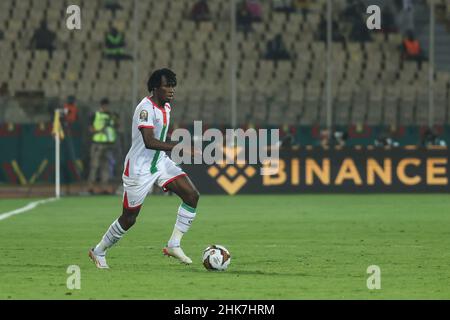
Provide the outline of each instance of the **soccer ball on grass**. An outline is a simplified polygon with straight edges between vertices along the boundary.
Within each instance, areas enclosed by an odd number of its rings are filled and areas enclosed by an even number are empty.
[[[203,260],[203,264],[207,270],[221,271],[225,271],[229,265],[231,260],[231,256],[228,250],[224,246],[218,245],[211,245],[204,250],[202,260]]]

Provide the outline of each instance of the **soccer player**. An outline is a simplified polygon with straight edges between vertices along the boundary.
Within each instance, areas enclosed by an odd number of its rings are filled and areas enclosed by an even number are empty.
[[[89,256],[94,262],[98,268],[108,268],[105,256],[108,249],[118,242],[135,223],[145,198],[151,188],[156,184],[166,191],[170,190],[179,196],[183,202],[179,207],[176,221],[172,235],[163,251],[165,255],[174,257],[186,264],[191,264],[192,260],[186,256],[180,246],[181,239],[189,229],[196,215],[196,209],[199,198],[199,193],[187,175],[166,155],[165,151],[171,151],[177,143],[165,142],[169,125],[171,108],[170,103],[174,97],[175,87],[177,83],[176,74],[168,69],[161,69],[153,72],[150,77],[147,85],[151,96],[145,97],[138,105],[135,110],[132,122],[132,145],[125,159],[123,177],[122,175],[124,189],[123,198],[123,211],[121,216],[113,222],[96,247],[89,250]]]

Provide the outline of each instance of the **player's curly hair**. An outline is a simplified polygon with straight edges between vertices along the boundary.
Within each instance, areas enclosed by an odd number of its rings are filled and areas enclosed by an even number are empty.
[[[151,93],[155,88],[159,88],[161,86],[162,76],[166,76],[165,77],[167,81],[168,85],[175,87],[177,84],[176,74],[171,70],[167,68],[162,68],[164,69],[160,69],[156,70],[151,74],[147,83],[147,87],[149,92]]]

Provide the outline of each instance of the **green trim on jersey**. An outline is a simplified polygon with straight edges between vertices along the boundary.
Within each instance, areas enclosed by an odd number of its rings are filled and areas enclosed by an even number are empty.
[[[183,204],[182,202],[181,207],[188,211],[192,213],[195,213],[196,211],[196,209],[184,203]]]
[[[153,174],[156,173],[158,170],[156,165],[160,155],[160,150],[157,150],[152,160],[150,171],[152,175]],[[161,132],[160,139],[161,141],[165,141],[165,135],[167,127],[166,125],[163,125],[163,128]]]

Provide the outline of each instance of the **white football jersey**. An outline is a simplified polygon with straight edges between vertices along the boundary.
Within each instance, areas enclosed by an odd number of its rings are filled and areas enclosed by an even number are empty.
[[[146,148],[140,129],[143,128],[153,128],[154,132],[156,138],[162,141],[166,140],[170,117],[170,112],[171,108],[169,103],[166,103],[163,108],[158,106],[152,101],[152,97],[145,97],[137,106],[134,113],[132,123],[132,145],[125,159],[124,168],[124,176],[131,177],[151,172],[152,174],[157,172],[157,164],[163,157],[167,157],[166,153],[163,151],[148,149]]]

